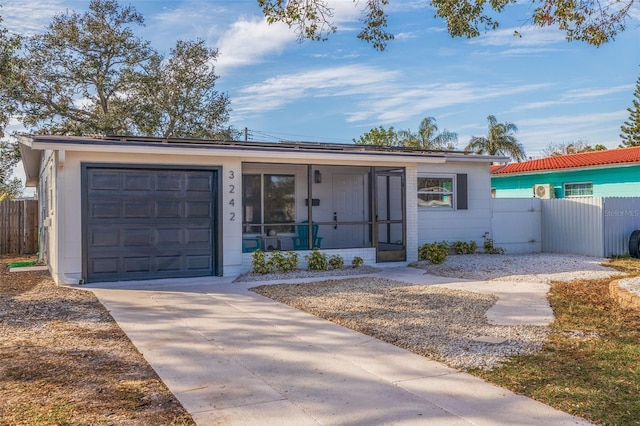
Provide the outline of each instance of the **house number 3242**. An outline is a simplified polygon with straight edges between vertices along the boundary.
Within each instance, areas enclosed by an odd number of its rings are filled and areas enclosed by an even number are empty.
[[[235,177],[235,172],[231,169],[228,173],[228,179],[232,181]],[[229,194],[235,194],[235,184],[229,184]],[[229,220],[231,221],[235,221],[235,219],[236,213],[232,211],[230,212],[229,213]],[[230,199],[229,200],[229,205],[233,207],[235,207],[235,200],[232,195]]]

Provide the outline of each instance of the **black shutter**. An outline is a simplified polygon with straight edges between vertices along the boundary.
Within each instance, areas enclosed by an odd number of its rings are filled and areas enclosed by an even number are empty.
[[[457,174],[457,180],[456,178],[457,183],[456,192],[456,209],[461,210],[468,210],[468,205],[467,174]]]

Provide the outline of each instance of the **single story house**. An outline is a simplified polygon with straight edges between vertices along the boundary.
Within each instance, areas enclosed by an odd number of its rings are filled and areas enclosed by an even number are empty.
[[[175,139],[122,136],[82,137],[21,135],[19,141],[28,186],[37,186],[42,228],[40,250],[57,283],[73,283],[203,276],[233,276],[250,270],[253,251],[257,249],[296,250],[302,257],[315,247],[328,254],[341,254],[347,264],[357,255],[368,264],[416,261],[419,243],[442,241],[481,241],[491,232],[490,164],[508,158],[453,151],[428,151],[343,144],[298,143],[269,143]]]
[[[491,177],[492,195],[497,198],[560,198],[592,196],[597,197],[640,197],[640,147],[623,148],[556,156],[505,165],[495,165],[491,167]]]

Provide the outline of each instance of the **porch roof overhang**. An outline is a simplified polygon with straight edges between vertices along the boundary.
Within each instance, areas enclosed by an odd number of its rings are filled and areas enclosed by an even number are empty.
[[[42,150],[33,149],[28,141],[23,141],[21,140],[19,144],[19,149],[26,178],[25,187],[36,187],[39,179],[39,172],[42,154]]]
[[[423,150],[397,147],[385,147],[348,144],[335,144],[304,142],[250,142],[189,139],[171,139],[125,136],[93,136],[81,137],[75,136],[22,135],[18,137],[21,147],[28,147],[28,151],[42,151],[46,150],[63,151],[125,153],[140,154],[189,155],[227,157],[245,157],[253,162],[270,162],[288,160],[307,163],[317,161],[347,162],[352,160],[397,163],[423,163],[442,164],[448,162],[483,162],[487,163],[508,161],[507,157],[474,154],[462,151]]]

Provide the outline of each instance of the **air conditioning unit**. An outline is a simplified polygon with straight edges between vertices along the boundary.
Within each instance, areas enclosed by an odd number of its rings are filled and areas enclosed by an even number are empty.
[[[538,184],[534,185],[534,198],[549,199],[554,198],[555,194],[555,191],[553,185],[549,184]]]

